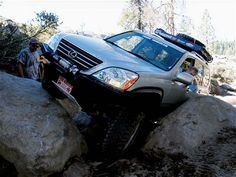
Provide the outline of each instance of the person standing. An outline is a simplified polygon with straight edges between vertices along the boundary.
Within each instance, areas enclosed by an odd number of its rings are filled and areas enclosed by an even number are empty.
[[[39,47],[39,43],[35,38],[31,38],[28,47],[21,50],[18,56],[17,61],[17,65],[19,76],[22,77],[29,78],[35,80],[39,80],[40,78],[39,64],[40,58],[40,53],[38,49]]]

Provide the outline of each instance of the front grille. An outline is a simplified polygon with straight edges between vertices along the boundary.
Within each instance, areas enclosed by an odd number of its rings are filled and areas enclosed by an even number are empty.
[[[56,52],[59,56],[67,60],[71,63],[77,65],[78,68],[85,71],[90,69],[95,66],[102,63],[102,61],[93,56],[79,48],[78,47],[63,39],[62,39],[59,44],[57,49]]]

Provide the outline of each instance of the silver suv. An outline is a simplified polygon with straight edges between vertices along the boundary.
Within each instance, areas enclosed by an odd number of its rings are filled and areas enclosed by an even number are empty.
[[[197,85],[199,93],[207,92],[210,85],[210,73],[207,62],[212,60],[204,45],[198,41],[188,36],[182,34],[175,36],[171,35],[160,29],[156,29],[155,34],[148,34],[137,31],[130,31],[119,34],[103,39],[96,39],[89,37],[72,34],[68,34],[60,33],[53,36],[47,45],[43,45],[42,49],[50,64],[45,65],[45,76],[41,85],[53,95],[59,98],[66,96],[70,98],[80,105],[84,111],[96,120],[102,123],[104,129],[101,140],[99,143],[102,151],[108,156],[113,156],[125,151],[129,148],[136,138],[143,124],[146,120],[162,110],[162,106],[176,104],[185,100],[189,91],[188,87],[194,79]],[[198,69],[198,74],[194,77],[190,74],[186,72],[188,68],[193,66]]]

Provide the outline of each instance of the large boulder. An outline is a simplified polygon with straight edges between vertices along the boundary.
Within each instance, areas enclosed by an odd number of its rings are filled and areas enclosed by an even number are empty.
[[[91,177],[92,175],[92,166],[89,164],[87,164],[81,160],[78,160],[76,161],[69,166],[68,169],[66,169],[63,173],[63,177]]]
[[[236,95],[232,95],[228,96],[214,96],[234,106],[236,106]]]
[[[160,176],[177,176],[181,177],[188,176],[205,176],[214,177],[218,176],[231,177],[235,176],[236,172],[235,168],[236,154],[236,109],[231,105],[217,98],[210,96],[195,95],[179,107],[173,112],[168,115],[160,122],[160,126],[155,129],[150,135],[143,149],[144,154],[157,162],[161,168]],[[166,168],[168,173],[164,172]]]
[[[160,121],[160,126],[155,129],[150,135],[144,148],[144,152],[149,153],[153,156],[158,156],[162,152],[173,155],[182,154],[185,156],[190,157],[203,145],[211,143],[216,140],[220,133],[221,132],[227,129],[236,130],[236,109],[231,105],[217,98],[210,96],[197,95],[193,94],[189,100],[184,103],[173,112],[168,115]]]
[[[0,71],[0,151],[0,155],[4,157],[7,160],[14,164],[19,174],[18,176],[30,177],[45,176],[62,170],[66,162],[73,156],[79,156],[86,151],[86,145],[78,130],[63,108],[42,89],[39,82],[10,75]]]

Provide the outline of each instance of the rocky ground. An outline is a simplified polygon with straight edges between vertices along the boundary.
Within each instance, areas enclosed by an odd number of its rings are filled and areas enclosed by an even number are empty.
[[[77,119],[83,117],[86,121],[86,115],[80,113],[80,109],[67,99],[58,102],[52,99],[45,91],[41,89],[40,83],[22,79],[2,73],[0,73],[0,124],[1,128],[0,133],[0,176],[7,177],[26,176],[73,177],[190,177],[236,177],[236,109],[232,106],[236,100],[234,96],[217,97],[198,95],[189,95],[190,99],[172,112],[162,118],[160,122],[150,127],[150,132],[141,146],[137,149],[115,161],[105,162],[100,161],[94,157],[89,156],[83,142],[83,138],[76,128]],[[54,125],[52,128],[45,129],[48,124]],[[30,98],[25,95],[35,95]],[[66,111],[61,110],[60,104]],[[42,142],[41,147],[37,142]],[[47,107],[43,106],[47,103]],[[53,114],[49,114],[52,110]]]
[[[134,152],[111,163],[106,164],[88,159],[86,161],[79,159],[74,159],[71,166],[64,173],[58,174],[54,177],[60,177],[64,176],[73,177],[82,174],[81,176],[108,177],[187,177],[191,176],[196,177],[232,177],[236,176],[236,144],[235,109],[229,104],[234,104],[235,97],[227,97],[221,98],[231,103],[228,104],[219,100],[212,97],[200,96],[200,97],[193,95],[190,100],[172,113],[166,116],[161,122],[147,138],[146,144],[139,150]],[[232,108],[233,112],[230,111]]]

